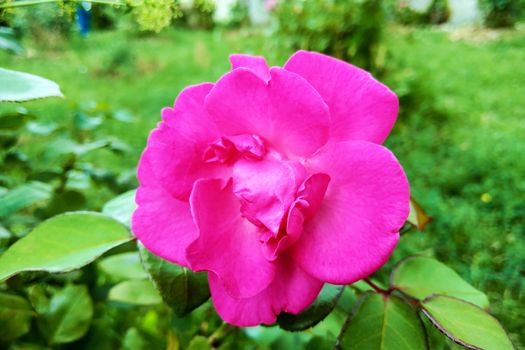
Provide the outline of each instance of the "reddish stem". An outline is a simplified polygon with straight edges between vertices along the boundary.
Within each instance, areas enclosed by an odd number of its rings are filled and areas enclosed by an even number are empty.
[[[365,282],[371,287],[378,293],[385,295],[389,295],[393,290],[392,289],[386,290],[380,287],[369,279],[367,278],[363,279],[364,283]]]

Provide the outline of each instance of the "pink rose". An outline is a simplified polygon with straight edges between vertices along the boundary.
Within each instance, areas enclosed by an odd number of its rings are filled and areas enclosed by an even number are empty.
[[[224,321],[240,326],[274,323],[279,312],[299,313],[315,300],[324,283],[350,284],[370,275],[386,262],[398,242],[400,229],[409,213],[409,187],[404,171],[392,153],[381,145],[394,125],[398,110],[398,100],[395,94],[365,71],[339,60],[318,53],[299,51],[290,58],[283,68],[268,66],[264,58],[237,54],[230,57],[233,69],[214,83],[205,83],[188,87],[176,99],[174,107],[162,109],[163,120],[151,134],[138,167],[139,188],[136,199],[139,206],[133,216],[132,227],[138,239],[152,252],[165,259],[197,271],[208,271],[212,301]]]

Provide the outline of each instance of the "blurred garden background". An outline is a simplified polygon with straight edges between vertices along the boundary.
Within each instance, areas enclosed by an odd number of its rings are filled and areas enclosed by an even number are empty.
[[[398,94],[401,105],[398,121],[386,143],[402,163],[410,179],[412,195],[433,219],[424,230],[405,234],[389,265],[409,254],[422,254],[436,257],[456,270],[461,276],[490,297],[492,313],[501,321],[518,349],[525,348],[525,2],[521,0],[382,0],[214,0],[158,1],[138,0],[116,5],[81,2],[51,2],[47,4],[0,9],[0,67],[35,74],[58,82],[65,97],[18,104],[0,103],[0,254],[39,222],[55,214],[73,210],[100,210],[109,199],[136,187],[135,168],[150,130],[159,122],[161,107],[172,105],[175,97],[187,85],[216,80],[229,69],[228,54],[243,53],[265,56],[271,65],[282,65],[297,48],[327,53],[369,70]],[[220,331],[218,318],[206,304],[187,318],[168,317],[169,311],[154,299],[129,304],[121,300],[107,301],[107,291],[118,282],[144,278],[142,271],[131,271],[110,260],[65,275],[47,276],[44,284],[38,274],[12,279],[0,285],[0,349],[72,348],[77,349],[186,349],[191,341],[196,350],[195,335],[209,337]],[[64,293],[73,286],[86,286],[92,314],[80,315],[68,311],[69,317],[81,319],[71,334],[62,329],[65,321],[51,311],[30,321],[20,313],[6,320],[1,308],[12,301],[5,295],[25,295],[34,309],[58,293],[64,298],[74,298],[82,293]],[[329,322],[340,322],[336,315],[316,331],[290,334],[271,327],[239,331],[233,343],[222,343],[223,348],[286,349],[305,347],[318,350],[316,336],[337,337]],[[139,262],[131,249],[124,256],[129,267]],[[454,347],[451,343],[435,344],[436,350]],[[1,5],[17,1],[0,1]]]

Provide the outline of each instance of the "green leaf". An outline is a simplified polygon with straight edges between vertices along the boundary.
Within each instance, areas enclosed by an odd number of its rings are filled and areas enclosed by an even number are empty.
[[[355,349],[364,350],[370,349],[374,350],[378,349],[383,350],[396,350],[400,349],[409,350],[420,350],[428,348],[423,325],[415,309],[396,296],[385,296],[375,293],[366,293],[361,301],[358,305],[355,314],[349,318],[339,337],[339,343],[341,348],[347,350]]]
[[[130,228],[131,216],[137,207],[135,200],[135,196],[136,190],[131,190],[120,195],[114,198],[105,204],[101,212],[118,220]]]
[[[59,344],[72,342],[84,336],[88,331],[93,315],[93,304],[86,286],[69,285],[64,288],[53,295],[49,302],[47,309],[38,316],[38,324],[42,333],[48,340],[50,344]]]
[[[20,272],[29,271],[67,272],[81,267],[91,262],[109,250],[131,240],[128,230],[120,223],[102,214],[85,212],[78,212],[59,215],[43,222],[26,236],[19,240],[0,256],[0,282]]]
[[[208,340],[206,337],[197,335],[193,338],[188,346],[187,350],[212,350],[212,346],[210,345]]]
[[[457,273],[447,266],[436,260],[428,257],[418,256],[414,256],[403,260],[392,270],[391,283],[393,287],[414,298],[422,300],[433,294],[439,294],[451,296],[468,301],[483,308],[487,308],[489,304],[488,298],[485,294],[473,287],[461,278]]]
[[[50,185],[40,182],[35,181],[22,185],[11,190],[1,197],[0,198],[0,218],[4,218],[24,208],[42,201],[47,200],[52,196],[53,191]]]
[[[180,317],[189,313],[209,299],[209,291],[206,273],[196,273],[186,268],[169,262],[155,255],[147,250],[143,245],[138,244],[143,263],[160,293],[163,299],[173,310],[176,315]]]
[[[0,102],[18,102],[50,97],[63,97],[59,87],[56,83],[38,76],[27,73],[0,68]]]
[[[19,296],[5,293],[0,293],[0,341],[7,342],[14,340],[29,332],[31,324],[31,319],[33,315],[33,312],[28,302],[23,298]]]
[[[151,348],[150,344],[148,344],[147,340],[143,337],[138,329],[133,327],[127,330],[122,341],[122,345],[121,350],[147,350]]]
[[[415,199],[411,197],[410,200],[410,211],[409,215],[407,219],[408,223],[409,223],[418,229],[422,231],[426,226],[432,219],[432,217],[428,215]]]
[[[120,283],[113,287],[109,292],[108,300],[115,301],[136,305],[154,305],[162,303],[162,299],[150,280],[128,280]]]
[[[297,315],[285,313],[281,313],[278,317],[277,321],[280,327],[286,330],[293,331],[300,331],[312,327],[324,319],[334,308],[343,291],[344,286],[325,284],[322,289],[319,295],[312,305],[304,311]]]
[[[99,268],[107,274],[119,280],[140,279],[144,279],[148,278],[148,274],[146,273],[142,264],[141,263],[139,255],[137,252],[129,252],[127,253],[117,254],[99,260],[98,263]]]
[[[475,349],[489,349],[499,350],[514,349],[512,343],[500,323],[492,316],[484,310],[475,305],[453,297],[439,295],[435,295],[423,301],[422,304],[423,312],[438,329],[448,337],[457,343],[468,348]]]

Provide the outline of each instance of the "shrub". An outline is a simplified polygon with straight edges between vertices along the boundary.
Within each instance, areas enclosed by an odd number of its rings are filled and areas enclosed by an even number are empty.
[[[380,45],[384,18],[382,0],[307,0],[280,1],[274,9],[276,24],[275,34],[277,35],[279,43],[289,49],[303,49],[321,52],[343,59],[366,69],[375,71],[380,70],[385,49]]]
[[[495,28],[506,27],[512,27],[519,19],[525,5],[525,1],[521,0],[482,0],[482,6],[485,14],[484,21],[487,26]]]

